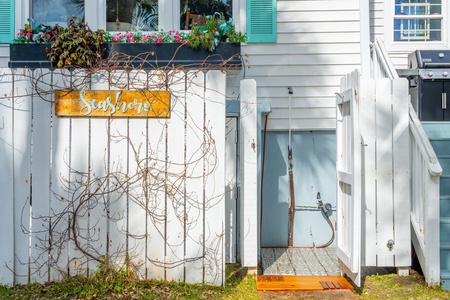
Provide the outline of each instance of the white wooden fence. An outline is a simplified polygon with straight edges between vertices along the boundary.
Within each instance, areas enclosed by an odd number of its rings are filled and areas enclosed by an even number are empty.
[[[135,272],[141,277],[221,285],[224,280],[224,193],[225,89],[226,75],[220,71],[159,72],[125,71],[98,72],[93,74],[43,69],[5,69],[0,70],[0,284],[18,284],[60,279],[66,274],[71,275],[95,271],[100,262],[108,262]],[[54,115],[54,90],[62,88],[85,89],[168,89],[171,93],[171,117],[167,119],[101,118],[59,118]]]
[[[440,183],[439,178],[442,174],[442,170],[433,148],[411,104],[409,104],[410,143],[409,147],[410,151],[410,157],[411,179],[410,183],[411,195],[411,239],[425,277],[426,282],[431,286],[440,284],[440,254],[439,250],[440,246],[439,235],[440,228],[439,221],[439,211]],[[379,38],[373,44],[371,73],[372,79],[383,78],[394,80],[398,80],[399,77],[391,61],[388,53],[383,42]]]
[[[408,85],[406,79],[376,79],[378,80],[362,79],[356,70],[341,80],[341,92],[337,96],[337,162],[338,182],[337,202],[338,210],[338,255],[344,265],[344,268],[358,285],[360,281],[360,266],[401,267],[411,266],[410,213],[410,183],[409,152]]]

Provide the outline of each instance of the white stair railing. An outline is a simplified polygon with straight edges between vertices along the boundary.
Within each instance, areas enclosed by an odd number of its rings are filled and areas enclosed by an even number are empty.
[[[440,235],[439,212],[440,177],[442,173],[442,168],[418,118],[411,104],[410,105],[410,149],[411,185],[411,211],[412,241],[427,284],[431,286],[440,284]]]
[[[442,170],[435,153],[416,113],[410,103],[409,107],[410,149],[411,191],[411,213],[412,241],[423,272],[428,285],[432,286],[440,284],[440,253],[439,200],[439,178],[442,174]],[[372,79],[383,78],[395,79],[399,77],[391,60],[382,40],[377,39],[372,45],[371,60],[371,73]]]
[[[387,78],[392,79],[399,78],[398,74],[394,66],[391,61],[388,53],[386,49],[382,40],[378,38],[372,45],[371,69],[371,73],[372,79],[383,78]]]

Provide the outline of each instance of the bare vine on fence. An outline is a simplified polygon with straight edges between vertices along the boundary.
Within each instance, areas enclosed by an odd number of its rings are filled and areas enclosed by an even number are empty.
[[[152,135],[159,135],[159,146],[141,142],[136,143],[126,131],[114,129],[110,118],[104,119],[104,129],[108,134],[108,145],[122,143],[129,154],[126,161],[113,160],[110,148],[104,150],[103,157],[103,170],[94,169],[90,159],[87,169],[74,167],[71,160],[75,150],[64,149],[64,162],[51,162],[65,164],[70,172],[63,174],[51,174],[54,178],[50,190],[53,197],[48,215],[34,215],[25,208],[32,207],[31,201],[24,204],[23,219],[31,214],[32,225],[40,222],[40,226],[22,226],[23,233],[34,236],[33,244],[34,250],[28,261],[20,262],[29,266],[29,273],[50,279],[50,272],[58,272],[71,275],[92,270],[100,263],[110,267],[124,267],[129,271],[134,270],[141,278],[147,278],[154,268],[172,269],[194,261],[201,261],[201,272],[213,273],[221,269],[222,260],[219,254],[224,233],[210,230],[207,222],[202,224],[205,212],[217,205],[224,195],[210,196],[187,190],[187,181],[203,180],[213,173],[217,166],[217,151],[211,129],[204,119],[196,120],[185,106],[184,98],[194,96],[201,98],[205,95],[189,94],[204,89],[204,82],[196,82],[195,77],[200,73],[206,72],[212,67],[207,64],[194,70],[190,66],[162,67],[145,65],[133,66],[134,58],[118,53],[90,69],[18,69],[9,74],[1,74],[0,83],[9,81],[13,76],[30,82],[30,89],[0,95],[0,101],[19,97],[32,96],[34,100],[42,100],[52,103],[54,91],[60,89],[83,89],[100,86],[112,89],[133,89],[170,90],[172,95],[172,115],[185,123],[184,133],[180,137],[186,138],[187,124],[200,132],[198,148],[187,154],[186,148],[182,159],[167,159],[167,149],[158,149],[167,144],[168,133],[165,121],[161,120],[156,133],[152,130]],[[134,213],[139,210],[145,224],[143,231],[131,232],[128,227],[133,216],[129,216],[131,205]],[[194,255],[186,255],[186,245],[181,252],[174,250],[188,240],[203,250]],[[162,247],[165,253],[173,252],[171,261],[152,257],[153,247]],[[177,222],[181,232],[167,232],[168,222]],[[223,65],[215,65],[214,68],[226,72],[232,67],[225,61]],[[139,135],[149,137],[149,121],[145,130],[132,128],[139,131]],[[122,235],[124,240],[118,243],[110,232],[115,230],[117,235]],[[150,241],[157,237],[164,241],[164,245],[155,245]],[[174,242],[167,238],[171,234],[183,234]],[[192,235],[198,226],[205,226],[203,233]],[[184,87],[181,92],[171,88],[180,85]],[[168,214],[175,217],[169,221]]]

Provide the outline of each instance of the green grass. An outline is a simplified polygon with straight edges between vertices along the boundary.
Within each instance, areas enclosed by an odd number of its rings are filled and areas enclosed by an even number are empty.
[[[250,300],[259,299],[259,294],[256,290],[255,276],[245,276],[245,271],[237,264],[227,265],[226,276],[226,283],[224,287],[214,287],[205,285],[170,282],[139,280],[131,274],[120,271],[115,271],[99,269],[96,274],[88,278],[81,276],[69,278],[59,283],[31,284],[12,287],[0,286],[0,300],[17,299],[118,299],[234,299]],[[431,288],[427,287],[422,276],[414,272],[409,277],[400,277],[395,274],[366,276],[362,289],[356,289],[355,294],[361,299],[374,299],[378,300],[397,299],[450,299],[450,291],[443,291],[441,287]]]
[[[360,296],[361,299],[373,300],[394,299],[450,299],[450,291],[443,291],[441,287],[430,288],[425,284],[423,276],[419,276],[416,272],[412,271],[410,276],[404,277],[400,277],[394,274],[366,276],[363,288],[356,291]]]
[[[226,276],[226,285],[223,287],[216,287],[199,284],[188,284],[176,282],[167,282],[151,280],[139,280],[132,274],[121,271],[114,271],[101,269],[94,275],[89,278],[83,276],[79,276],[68,278],[59,283],[52,282],[44,284],[36,284],[20,285],[13,287],[0,286],[0,300],[15,299],[106,299],[251,299],[258,299],[258,294],[256,288],[255,280],[253,276],[246,276],[241,274],[239,264],[227,265]]]

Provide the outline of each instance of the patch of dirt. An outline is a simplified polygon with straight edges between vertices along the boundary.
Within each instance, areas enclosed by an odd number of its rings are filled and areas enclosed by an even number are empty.
[[[342,300],[346,300],[361,299],[353,291],[349,290],[327,290],[325,291],[310,291],[288,292],[259,292],[260,296],[260,300],[270,300],[274,299],[278,300],[299,299],[306,299],[329,300],[333,300],[337,299]]]

